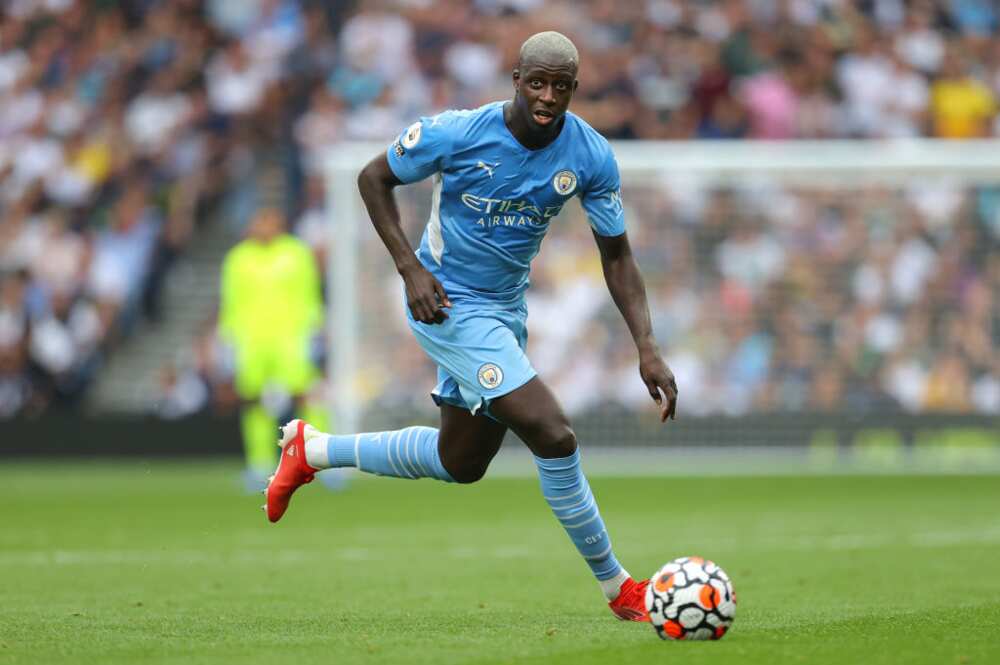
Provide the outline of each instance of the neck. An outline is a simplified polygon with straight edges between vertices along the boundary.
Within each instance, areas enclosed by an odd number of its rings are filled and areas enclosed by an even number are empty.
[[[538,150],[552,143],[559,135],[565,122],[565,115],[561,116],[548,127],[535,127],[526,116],[518,110],[516,102],[508,102],[504,105],[503,112],[504,122],[511,133],[518,142],[530,150]]]

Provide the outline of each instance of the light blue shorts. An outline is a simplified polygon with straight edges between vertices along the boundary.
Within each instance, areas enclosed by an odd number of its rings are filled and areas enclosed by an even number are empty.
[[[448,310],[449,318],[440,324],[424,324],[413,319],[408,307],[406,312],[409,325],[421,346],[438,367],[438,383],[431,396],[438,405],[445,403],[468,409],[474,414],[481,412],[488,415],[489,402],[520,387],[537,375],[524,351],[527,341],[526,319],[528,310],[524,304],[507,308],[466,301],[453,301],[453,306]]]

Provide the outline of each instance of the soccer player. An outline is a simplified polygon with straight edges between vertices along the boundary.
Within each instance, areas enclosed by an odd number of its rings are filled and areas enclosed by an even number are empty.
[[[440,408],[440,428],[412,427],[397,431],[329,437],[301,421],[292,421],[282,429],[280,464],[266,493],[268,519],[280,520],[294,491],[321,468],[352,466],[371,473],[407,478],[431,477],[447,482],[470,483],[482,478],[510,427],[534,453],[543,495],[594,574],[613,611],[622,620],[649,621],[643,602],[647,581],[636,582],[618,562],[581,465],[575,434],[553,393],[537,375],[526,355],[525,302],[529,265],[551,223],[568,199],[579,195],[596,239],[608,288],[628,326],[638,350],[640,374],[664,421],[674,416],[678,387],[653,338],[644,286],[626,235],[617,165],[607,141],[567,108],[577,87],[578,52],[570,40],[557,32],[543,32],[530,37],[522,46],[513,77],[514,99],[464,111],[449,111],[415,122],[360,172],[359,187],[374,226],[393,259],[405,286],[409,325],[424,350],[437,363],[439,383],[431,395]],[[402,233],[393,188],[429,177],[435,180],[431,216],[416,254]]]
[[[264,397],[267,392],[280,392],[292,399],[301,415],[318,416],[319,412],[304,396],[319,375],[309,355],[310,339],[322,325],[323,311],[320,276],[310,247],[285,231],[285,219],[278,210],[262,209],[256,213],[247,230],[247,237],[229,250],[223,262],[221,277],[219,327],[222,338],[232,346],[235,354],[234,387],[241,400],[241,428],[247,464],[245,478],[248,489],[256,492],[266,485],[266,478],[274,468],[276,460],[273,433],[279,421],[273,405],[269,408]],[[272,325],[275,311],[281,312],[281,327]]]

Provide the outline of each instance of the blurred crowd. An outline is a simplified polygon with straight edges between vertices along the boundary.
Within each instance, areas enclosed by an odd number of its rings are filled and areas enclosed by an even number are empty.
[[[78,401],[113,348],[141,316],[156,320],[161,284],[202,223],[222,217],[241,225],[253,209],[253,166],[264,158],[281,162],[283,206],[296,231],[322,256],[326,239],[321,160],[342,140],[387,140],[419,115],[510,97],[510,70],[525,36],[554,28],[572,37],[581,51],[580,88],[572,108],[610,139],[872,138],[922,136],[958,138],[1000,136],[1000,8],[989,0],[576,0],[135,0],[110,3],[79,0],[8,0],[0,13],[0,416]],[[913,192],[866,192],[856,199],[806,191],[744,192],[709,192],[681,197],[642,195],[633,203],[657,326],[692,394],[707,411],[828,407],[840,400],[879,398],[908,409],[997,410],[996,319],[998,283],[995,213],[984,192],[959,188],[925,203]],[[574,254],[573,239],[550,238],[534,281],[532,331],[539,368],[566,377],[562,396],[586,409],[600,392],[571,389],[630,366],[594,284],[592,253]],[[164,390],[180,414],[205,409],[228,376],[208,324],[193,366],[164,371]],[[582,345],[602,354],[577,353],[572,368],[557,356],[565,332],[546,337],[546,317],[578,320]],[[398,351],[406,367],[424,369],[404,341]],[[565,256],[590,269],[585,282],[574,278]],[[792,221],[774,219],[777,209],[796,212]],[[628,406],[643,397],[632,384]],[[395,399],[371,388],[372,399]]]
[[[12,0],[4,3],[0,25],[0,288],[0,415],[40,412],[51,405],[77,404],[107,356],[142,317],[157,320],[163,279],[203,222],[229,201],[226,211],[235,217],[247,216],[247,177],[256,151],[277,140],[279,126],[261,101],[281,67],[283,51],[258,48],[255,62],[248,61],[242,37],[225,33],[220,16],[229,3],[192,1],[96,3],[79,0]],[[264,41],[274,24],[263,22],[255,34]]]
[[[656,336],[663,342],[683,393],[685,412],[739,414],[765,411],[924,411],[1000,413],[1000,251],[1000,213],[995,196],[953,186],[918,183],[907,189],[784,189],[772,186],[694,190],[663,184],[663,189],[633,189],[630,228],[648,286]],[[637,373],[629,338],[602,293],[600,277],[586,237],[579,237],[576,246],[560,248],[565,256],[537,280],[535,336],[539,359],[577,401],[570,408],[589,409],[609,402],[640,409],[649,399]],[[576,340],[568,337],[565,320],[579,320]],[[572,348],[591,348],[584,361]],[[572,270],[574,254],[585,269]]]
[[[938,182],[915,182],[904,187],[783,187],[760,184],[737,187],[704,187],[665,181],[625,188],[627,223],[634,251],[646,281],[655,333],[678,380],[684,414],[739,414],[766,412],[934,412],[1000,414],[1000,192]],[[639,377],[634,345],[608,294],[590,229],[579,209],[561,214],[533,268],[529,302],[529,357],[572,415],[602,410],[653,411],[649,395]],[[398,312],[403,308],[398,284],[375,239],[366,248],[362,263],[373,266],[365,278],[380,285],[366,306],[362,353],[365,371],[357,389],[375,411],[420,410],[427,394],[411,386],[431,387],[434,374]],[[404,210],[417,217],[419,194],[406,198]]]

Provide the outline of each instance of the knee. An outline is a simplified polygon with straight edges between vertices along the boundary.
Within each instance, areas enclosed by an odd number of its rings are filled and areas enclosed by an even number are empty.
[[[577,441],[574,432],[568,422],[556,422],[540,427],[538,437],[533,437],[534,441],[529,442],[529,447],[536,456],[549,459],[567,457],[573,454],[577,449]]]
[[[492,457],[470,454],[466,451],[456,451],[452,449],[441,450],[441,462],[444,468],[455,482],[461,484],[470,484],[478,481],[484,477]]]
[[[477,462],[467,462],[457,466],[454,470],[449,468],[448,471],[456,483],[463,484],[469,484],[477,482],[483,478],[488,468],[488,463]]]

